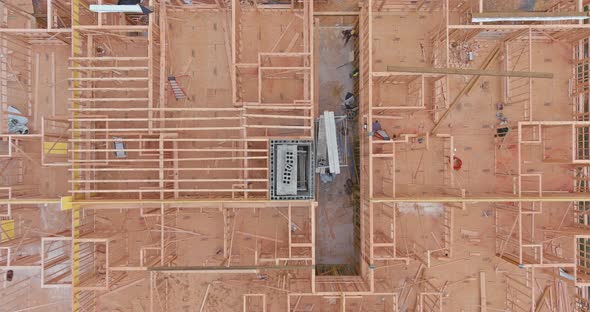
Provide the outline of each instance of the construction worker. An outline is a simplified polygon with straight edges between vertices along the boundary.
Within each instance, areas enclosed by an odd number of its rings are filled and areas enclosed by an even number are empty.
[[[375,120],[372,125],[372,132],[369,133],[369,135],[375,137],[375,138],[387,141],[391,139],[390,137],[385,130],[382,129],[381,125],[378,120]],[[394,137],[395,139],[395,134]]]
[[[345,41],[345,45],[343,46],[346,46],[348,42],[349,42],[352,37],[358,38],[358,34],[357,34],[355,29],[349,29],[342,31],[342,34]]]
[[[342,103],[343,106],[347,109],[351,109],[355,108],[355,98],[353,93],[347,92],[346,96],[345,94],[345,99]]]
[[[375,120],[372,125],[372,132],[375,133],[380,130],[382,130],[381,126],[378,120]]]

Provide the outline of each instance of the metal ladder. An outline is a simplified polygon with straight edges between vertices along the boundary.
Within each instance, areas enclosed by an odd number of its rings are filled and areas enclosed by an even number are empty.
[[[168,79],[169,85],[170,83],[171,88],[176,100],[186,99],[188,97],[187,96],[185,92],[180,86],[175,76],[169,76]]]

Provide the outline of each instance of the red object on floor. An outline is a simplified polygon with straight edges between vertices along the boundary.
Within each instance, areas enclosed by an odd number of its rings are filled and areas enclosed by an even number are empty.
[[[456,170],[460,170],[462,166],[462,160],[456,156],[454,156],[453,159],[453,169]]]

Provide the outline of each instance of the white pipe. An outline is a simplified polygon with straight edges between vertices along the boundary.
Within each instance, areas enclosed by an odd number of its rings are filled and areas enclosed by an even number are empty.
[[[540,22],[547,21],[545,22],[556,21],[579,21],[588,19],[589,17],[588,12],[530,12],[526,12],[496,12],[474,13],[473,12],[471,21],[474,23],[499,22]]]
[[[90,5],[90,11],[98,13],[143,13],[142,9],[141,9],[140,5],[96,5],[92,4],[94,5]]]
[[[473,23],[486,22],[505,22],[503,21],[510,22],[508,21],[514,22],[537,21],[563,21],[580,20],[584,20],[590,18],[587,16],[572,16],[550,17],[528,17],[522,16],[520,17],[473,17],[472,20]]]

